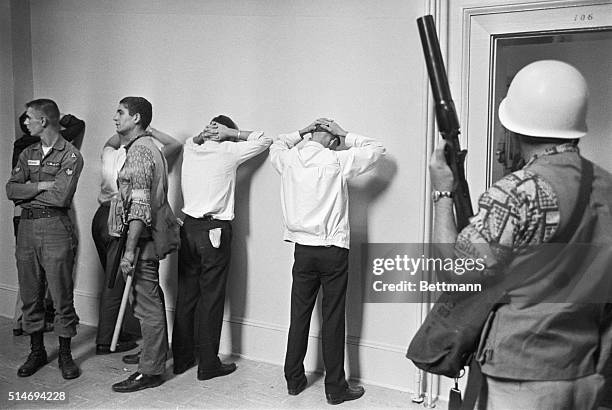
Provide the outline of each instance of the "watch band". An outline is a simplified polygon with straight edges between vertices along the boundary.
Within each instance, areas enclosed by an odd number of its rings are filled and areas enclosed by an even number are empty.
[[[431,192],[432,200],[435,204],[437,202],[442,198],[453,198],[453,192],[449,191],[439,191],[435,190]]]

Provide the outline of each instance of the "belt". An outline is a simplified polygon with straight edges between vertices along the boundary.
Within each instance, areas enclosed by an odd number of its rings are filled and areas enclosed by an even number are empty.
[[[23,208],[20,217],[22,219],[30,219],[49,218],[57,216],[63,216],[67,215],[67,208]]]
[[[188,215],[185,216],[190,218],[201,221],[213,221],[216,219],[211,215],[208,214],[198,218],[192,217]]]

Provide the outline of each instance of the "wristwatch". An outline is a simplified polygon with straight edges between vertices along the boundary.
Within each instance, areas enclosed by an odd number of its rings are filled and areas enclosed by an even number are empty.
[[[442,198],[453,198],[454,194],[450,191],[441,191],[433,190],[431,194],[432,200],[435,204],[437,202]]]

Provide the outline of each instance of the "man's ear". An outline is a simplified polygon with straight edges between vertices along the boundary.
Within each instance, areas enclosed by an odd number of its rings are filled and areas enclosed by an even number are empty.
[[[141,116],[140,113],[137,113],[133,115],[134,123],[139,124],[141,120]]]
[[[339,146],[340,144],[340,140],[338,137],[334,136],[331,140],[328,146],[328,148],[332,150],[336,150]]]
[[[48,123],[48,121],[47,117],[41,116],[40,122],[42,127],[46,127]]]

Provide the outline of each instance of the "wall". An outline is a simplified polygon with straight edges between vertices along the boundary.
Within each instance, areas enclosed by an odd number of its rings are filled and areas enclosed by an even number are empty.
[[[32,73],[32,60],[30,34],[30,18],[29,1],[9,0],[4,0],[0,3],[2,8],[0,15],[0,78],[0,133],[5,141],[0,156],[3,165],[0,169],[0,177],[3,181],[7,181],[10,175],[10,167],[12,156],[12,146],[16,133],[20,132],[17,117],[24,111],[23,103],[32,99],[33,86]],[[14,213],[12,203],[5,200],[0,203],[1,210],[0,217],[0,232],[6,233],[3,242],[2,250],[0,254],[0,264],[3,268],[0,277],[0,314],[12,317],[15,305],[17,286],[17,274],[15,265],[12,217]]]
[[[15,131],[13,102],[14,98],[13,71],[13,54],[11,41],[12,37],[11,4],[10,0],[0,0],[0,53],[1,57],[0,62],[0,132],[7,146],[12,143]],[[2,286],[4,297],[0,298],[0,307],[2,314],[13,315],[9,313],[14,307],[14,292],[16,288],[16,273],[13,246],[3,246],[0,252],[0,266],[4,267],[2,271]],[[0,231],[7,233],[3,239],[3,243],[10,243],[10,234],[12,227],[11,219],[13,214],[12,208],[6,201],[2,201],[0,216]],[[12,152],[8,149],[2,149],[0,152],[1,164],[10,164]],[[8,180],[10,173],[9,165],[0,167],[0,172],[3,181]]]
[[[114,132],[111,118],[121,96],[142,94],[151,100],[154,107],[153,126],[184,140],[200,131],[213,115],[224,113],[233,117],[242,129],[263,129],[271,136],[301,128],[320,116],[330,116],[347,129],[381,139],[389,152],[377,171],[356,179],[351,186],[351,276],[348,295],[348,374],[365,381],[407,390],[413,388],[414,367],[404,358],[405,347],[416,327],[418,304],[364,304],[361,297],[360,244],[367,242],[420,242],[424,231],[425,113],[422,104],[426,84],[415,19],[423,13],[423,2],[359,0],[276,0],[146,1],[75,0],[31,0],[32,95],[56,99],[62,112],[73,113],[88,123],[82,148],[85,166],[74,201],[80,237],[75,296],[77,310],[84,324],[95,324],[102,275],[90,232],[99,184],[99,154],[106,139]],[[263,154],[241,168],[237,195],[233,258],[221,351],[279,364],[283,361],[289,317],[289,297],[291,281],[292,246],[282,241],[279,179]],[[4,267],[0,288],[6,296],[14,297],[14,251],[6,246],[0,252]],[[175,297],[176,255],[163,262],[162,275],[171,320]],[[320,368],[318,318],[313,319],[311,346],[306,362],[308,369]],[[171,171],[172,205],[180,207],[179,162]],[[4,232],[9,232],[7,216],[13,205],[3,200],[0,214]],[[12,316],[12,307],[2,306],[2,315]],[[10,119],[13,111],[1,114]]]

